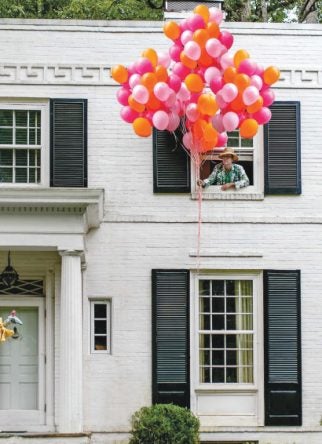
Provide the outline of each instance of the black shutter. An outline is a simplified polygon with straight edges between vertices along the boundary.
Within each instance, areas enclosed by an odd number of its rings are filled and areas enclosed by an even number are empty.
[[[265,173],[265,194],[301,194],[301,171],[300,118],[300,102],[275,102],[270,108],[272,112],[272,117],[269,123],[265,125],[264,130]]]
[[[189,360],[189,270],[152,270],[152,343],[153,403],[171,403],[185,407],[190,407],[190,383]]]
[[[265,362],[265,425],[285,425],[293,426],[302,424],[301,379],[301,355],[300,300],[300,270],[280,271],[266,270],[264,274],[264,322]]]
[[[87,187],[87,100],[83,99],[52,99],[50,105],[50,121],[51,125],[50,132],[50,183],[51,187]]]
[[[190,158],[181,145],[181,134],[177,130],[176,135],[167,131],[153,130],[153,173],[154,177],[153,186],[154,193],[185,193],[190,192],[191,188],[190,171]]]

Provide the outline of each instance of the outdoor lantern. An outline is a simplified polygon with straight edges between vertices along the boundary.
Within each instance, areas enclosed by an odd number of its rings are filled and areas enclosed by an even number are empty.
[[[11,266],[10,257],[10,250],[8,253],[8,264],[1,274],[0,275],[0,281],[8,288],[12,286],[13,285],[15,285],[19,278],[19,276],[15,269]]]

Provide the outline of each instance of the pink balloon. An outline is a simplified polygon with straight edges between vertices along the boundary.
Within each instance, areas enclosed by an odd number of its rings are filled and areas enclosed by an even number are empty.
[[[223,116],[223,125],[226,131],[232,131],[236,129],[238,127],[239,121],[238,115],[234,112],[230,112],[232,111],[228,112]]]
[[[165,102],[165,105],[170,108],[175,104],[176,100],[176,93],[172,90],[171,89],[170,94],[168,98]]]
[[[183,143],[188,150],[191,150],[193,147],[193,136],[191,132],[186,132],[183,136],[183,140],[182,138]]]
[[[243,102],[244,102],[246,106],[248,106],[252,104],[257,100],[259,96],[259,92],[257,88],[254,86],[248,86],[243,92],[242,96]]]
[[[179,25],[182,32],[189,29],[188,21],[187,19],[183,19],[180,23]]]
[[[155,128],[159,130],[165,130],[167,127],[169,123],[169,118],[168,114],[164,111],[160,110],[161,111],[157,111],[154,113],[152,121]]]
[[[233,44],[234,40],[233,36],[230,32],[226,31],[221,31],[219,38],[219,41],[228,49],[230,49]]]
[[[247,117],[245,112],[239,112],[237,113],[239,120],[239,127],[242,123]]]
[[[218,77],[213,78],[210,83],[210,88],[215,94],[223,87],[224,83],[223,78],[220,76],[216,76]]]
[[[221,94],[224,100],[228,103],[232,102],[237,96],[238,94],[238,89],[236,85],[232,83],[228,83],[224,85],[221,91]]]
[[[173,61],[178,62],[180,61],[180,55],[182,51],[183,47],[176,44],[173,44],[169,50],[169,52],[170,56]]]
[[[142,57],[140,57],[135,63],[137,73],[142,75],[148,72],[153,72],[154,70],[151,62],[149,59]]]
[[[158,99],[161,101],[165,101],[168,99],[171,92],[171,91],[168,85],[164,82],[159,82],[155,85],[153,90],[156,97]]]
[[[208,8],[210,13],[209,20],[210,22],[214,22],[218,24],[218,26],[221,22],[223,18],[223,14],[221,10],[215,7]]]
[[[223,127],[223,121],[222,123],[223,118],[222,114],[216,114],[212,119],[212,124],[215,129],[220,133],[221,133],[225,131],[224,125]]]
[[[218,147],[222,147],[226,146],[228,139],[227,133],[223,132],[218,135],[218,138],[216,146]]]
[[[182,101],[187,101],[190,97],[190,93],[185,84],[183,83],[178,93],[177,94],[177,98]]]
[[[138,74],[132,74],[130,78],[129,79],[129,85],[132,89],[137,85],[139,85],[141,80],[141,76]]]
[[[200,96],[200,94],[196,93],[191,93],[190,96],[189,102],[192,103],[197,103]]]
[[[234,66],[233,57],[227,53],[223,55],[222,55],[220,59],[220,63],[222,68],[225,69],[231,66]]]
[[[135,111],[129,106],[125,106],[121,109],[120,114],[120,115],[123,120],[124,121],[128,123],[133,123],[136,118],[139,117],[139,113]]]
[[[206,45],[205,45],[207,53],[212,57],[216,58],[217,57],[221,54],[222,50],[222,46],[219,40],[215,38],[210,38],[206,43]]]
[[[221,76],[220,71],[218,68],[214,67],[211,67],[207,68],[204,74],[204,77],[207,84],[210,85],[211,81],[216,77]]]
[[[158,64],[164,66],[166,68],[168,68],[170,66],[171,60],[170,56],[168,52],[160,52],[162,53],[158,53]]]
[[[180,124],[180,118],[178,114],[172,113],[169,116],[169,123],[166,129],[169,131],[175,131],[178,127]]]
[[[263,105],[266,107],[270,106],[274,101],[275,99],[275,93],[270,89],[266,89],[265,91],[261,91],[261,95],[263,99]]]
[[[182,106],[180,101],[178,100],[176,100],[176,101],[172,108],[172,112],[177,115],[181,112]]]
[[[150,111],[146,111],[144,114],[144,117],[148,119],[153,126],[153,116],[155,112],[151,110],[148,110]]]
[[[177,75],[181,80],[184,80],[185,78],[190,72],[189,68],[184,65],[180,62],[179,62],[175,64],[172,70],[172,73]]]
[[[251,85],[256,87],[258,90],[262,90],[261,89],[263,85],[263,82],[260,76],[259,76],[255,74],[251,76]]]
[[[194,32],[195,31],[199,29],[202,29],[206,27],[204,20],[199,14],[193,14],[193,16],[188,18],[187,20],[188,22],[189,29]]]
[[[168,85],[169,85],[171,89],[173,89],[176,94],[180,89],[182,83],[180,77],[175,74],[170,74],[169,78],[168,79]]]
[[[260,76],[261,78],[263,75],[264,71],[264,67],[260,65],[257,64],[255,72],[255,74]]]
[[[118,101],[121,105],[126,106],[128,105],[128,97],[129,97],[131,93],[128,88],[121,87],[117,92],[116,96]]]
[[[220,92],[221,91],[219,91],[216,96],[216,100],[219,106],[222,110],[226,108],[228,104],[227,103],[222,96]]]
[[[253,60],[249,59],[245,59],[239,64],[238,71],[240,73],[241,73],[251,76],[255,73],[257,65]]]
[[[191,103],[187,106],[186,111],[186,115],[188,119],[192,122],[194,122],[199,118],[200,114],[195,103]]]
[[[149,92],[147,88],[145,86],[141,85],[136,85],[133,89],[132,94],[134,99],[138,102],[142,104],[146,104],[148,102],[149,98]]]
[[[136,72],[136,67],[135,62],[132,62],[127,68],[129,75],[130,76]]]
[[[271,118],[272,114],[269,108],[265,107],[262,107],[259,111],[253,114],[252,117],[260,124],[266,124]]]
[[[185,30],[182,34],[180,39],[182,44],[184,45],[188,42],[192,40],[193,34],[193,32],[189,30]]]
[[[190,41],[186,43],[184,49],[184,53],[192,60],[197,61],[200,57],[201,53],[201,49],[198,43],[197,43],[193,41]]]

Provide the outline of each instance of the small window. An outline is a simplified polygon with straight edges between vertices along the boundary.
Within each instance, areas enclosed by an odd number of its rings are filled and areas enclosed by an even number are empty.
[[[111,309],[110,311],[111,302],[108,300],[101,300],[99,301],[91,301],[91,353],[111,353],[111,323],[110,319],[111,315]]]
[[[0,183],[23,184],[40,184],[41,180],[41,166],[42,158],[41,110],[33,109],[0,109]]]

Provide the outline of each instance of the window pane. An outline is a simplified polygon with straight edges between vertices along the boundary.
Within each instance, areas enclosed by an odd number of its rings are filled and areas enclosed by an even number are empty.
[[[22,129],[17,128],[16,131],[16,144],[27,144],[27,129]]]
[[[29,171],[29,183],[36,183],[36,169],[34,168],[30,168]]]
[[[238,351],[236,350],[234,351],[226,351],[226,361],[227,365],[236,365],[237,363],[237,357]]]
[[[225,382],[224,373],[224,368],[213,368],[212,371],[212,382],[217,383],[221,383]]]
[[[31,150],[33,149],[29,150],[28,149],[29,155],[29,164],[30,166],[34,166],[36,165],[35,160],[36,162],[35,150]]]
[[[41,126],[41,113],[40,111],[36,111],[37,127],[40,128]]]
[[[210,348],[210,335],[200,334],[199,337],[199,347],[202,348]]]
[[[210,295],[210,281],[208,280],[200,280],[199,283],[199,294],[202,295]]]
[[[37,137],[36,144],[39,145],[41,144],[41,130],[39,129],[37,129]]]
[[[236,298],[234,297],[228,297],[226,300],[226,309],[228,313],[235,313],[236,311]]]
[[[248,147],[252,148],[253,146],[253,139],[241,139],[241,147]]]
[[[28,124],[27,123],[27,119],[28,111],[15,111],[16,119],[16,127],[24,127],[26,128]]]
[[[0,182],[8,183],[12,183],[13,178],[12,175],[12,168],[0,168]]]
[[[250,334],[241,334],[243,335],[238,335],[240,343],[240,348],[248,348],[252,349],[253,347],[253,336]]]
[[[225,315],[213,315],[212,318],[212,329],[215,330],[221,330],[225,329],[224,316]]]
[[[235,330],[236,328],[236,316],[234,315],[227,315],[227,330]]]
[[[36,180],[37,181],[35,182],[40,183],[41,177],[41,170],[40,168],[36,168],[36,177],[37,175]]]
[[[213,280],[212,283],[212,293],[213,295],[222,296],[224,295],[224,281],[222,280]]]
[[[0,164],[1,166],[8,165],[12,165],[13,159],[13,152],[10,148],[10,150],[1,149],[0,152]]]
[[[241,293],[242,296],[252,296],[253,294],[253,282],[249,280],[247,281],[242,281],[244,280],[240,281],[240,285]]]
[[[35,145],[36,143],[36,130],[31,128],[30,130],[29,128],[29,144],[31,145]]]
[[[224,365],[224,350],[217,350],[212,352],[212,364],[215,365]]]
[[[237,368],[231,368],[227,367],[226,372],[226,382],[229,383],[236,383],[237,381]]]
[[[236,348],[237,345],[236,340],[236,335],[227,335],[226,338],[226,347],[229,348]]]
[[[239,281],[231,280],[227,280],[226,283],[226,294],[230,296],[234,295],[238,295],[239,293]]]
[[[210,365],[210,351],[208,350],[200,350],[200,365]]]
[[[200,315],[200,330],[210,330],[210,316],[208,315]]]
[[[106,320],[102,320],[102,321],[95,320],[95,324],[94,322],[95,328],[95,333],[106,334],[107,330]]]
[[[211,382],[210,379],[210,368],[208,367],[201,367],[200,370],[200,381],[203,383],[207,383]]]
[[[224,335],[212,335],[212,348],[224,348]]]
[[[94,307],[94,317],[97,318],[106,318],[107,314],[107,308],[106,303],[102,304],[95,304]]]
[[[0,144],[12,144],[13,142],[13,129],[9,128],[1,128],[0,126]]]
[[[17,183],[27,183],[27,168],[16,168],[15,171],[16,176],[15,181]]]
[[[212,312],[215,313],[224,313],[225,309],[225,299],[221,297],[222,298],[217,298],[217,297],[212,299]]]
[[[35,153],[37,161],[37,166],[40,166],[41,158],[41,151],[39,150],[35,150]]]
[[[200,313],[209,313],[210,311],[210,298],[200,298]]]
[[[107,350],[107,337],[105,336],[95,336],[94,339],[94,346],[95,350]]]
[[[13,126],[13,111],[11,110],[0,110],[0,126]]]
[[[27,150],[16,149],[16,165],[19,166],[27,166],[28,163],[27,158]]]

